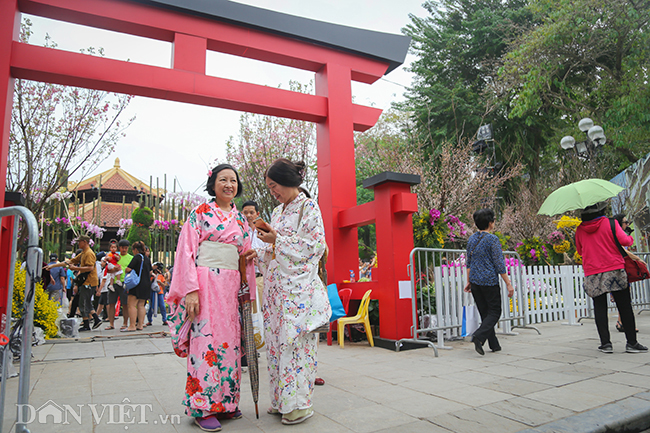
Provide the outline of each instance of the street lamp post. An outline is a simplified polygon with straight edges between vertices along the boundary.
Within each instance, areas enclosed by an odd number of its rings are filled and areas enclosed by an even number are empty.
[[[570,136],[563,137],[560,142],[561,147],[566,150],[574,149],[578,157],[589,161],[590,169],[590,175],[595,177],[595,157],[600,151],[601,147],[605,145],[606,141],[606,137],[602,127],[595,125],[590,118],[584,118],[579,121],[578,128],[585,133],[585,140],[577,143],[574,137]]]

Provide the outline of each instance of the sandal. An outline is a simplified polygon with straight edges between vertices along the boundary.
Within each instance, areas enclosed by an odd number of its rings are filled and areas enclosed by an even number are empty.
[[[115,329],[114,326],[110,326],[109,324],[109,326],[104,329],[107,330],[113,330]]]
[[[625,332],[623,325],[618,321],[617,321],[615,326],[618,331],[622,333],[623,332]],[[638,329],[635,329],[635,332],[639,333]]]
[[[301,423],[308,419],[314,415],[312,408],[308,408],[306,409],[297,409],[287,414],[284,414],[281,421],[285,425],[293,425]]]
[[[621,332],[625,332],[624,328],[620,322],[618,321],[617,321],[615,326],[617,330],[617,331]]]
[[[267,409],[267,413],[273,415],[281,415],[281,414],[278,409],[272,408],[274,407],[270,407]]]

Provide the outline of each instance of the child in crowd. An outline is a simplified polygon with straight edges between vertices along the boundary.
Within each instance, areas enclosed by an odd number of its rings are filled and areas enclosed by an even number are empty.
[[[102,290],[106,284],[109,291],[114,291],[113,283],[118,275],[122,274],[123,270],[118,270],[120,271],[114,273],[110,272],[114,270],[118,266],[118,262],[121,258],[119,251],[118,253],[117,241],[113,239],[110,242],[109,251],[103,259],[106,265],[104,268],[103,276],[101,285]]]

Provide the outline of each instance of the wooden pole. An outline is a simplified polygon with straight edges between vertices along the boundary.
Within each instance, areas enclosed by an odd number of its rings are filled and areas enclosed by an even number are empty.
[[[98,222],[96,223],[99,227],[103,226],[101,218],[101,201],[102,203],[101,197],[102,177],[101,173],[99,178],[98,195],[98,217],[97,215]]]

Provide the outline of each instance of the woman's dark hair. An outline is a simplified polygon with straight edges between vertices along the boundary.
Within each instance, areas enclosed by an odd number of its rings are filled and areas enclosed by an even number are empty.
[[[293,162],[285,158],[276,159],[267,170],[265,176],[267,177],[277,184],[286,187],[298,187],[307,197],[312,198],[306,189],[300,187],[304,180],[306,164],[303,161]]]
[[[208,179],[206,183],[206,191],[210,196],[215,197],[214,185],[216,181],[218,173],[226,169],[230,169],[235,173],[237,181],[237,193],[234,197],[239,197],[243,192],[243,185],[241,181],[238,173],[236,169],[232,165],[228,164],[220,164],[211,170],[211,174]]]
[[[587,207],[581,211],[581,220],[584,222],[590,221],[600,217],[605,216],[606,206],[607,208],[607,202],[603,201]]]
[[[134,252],[136,250],[141,254],[145,252],[145,246],[143,242],[141,241],[135,241],[131,247]]]
[[[602,211],[591,213],[585,214],[581,214],[581,220],[584,222],[592,221],[593,220],[600,217],[605,216],[605,212],[603,209]]]
[[[488,228],[491,222],[495,221],[495,216],[493,211],[488,208],[484,208],[474,212],[473,217],[475,224],[479,230],[484,230]]]

